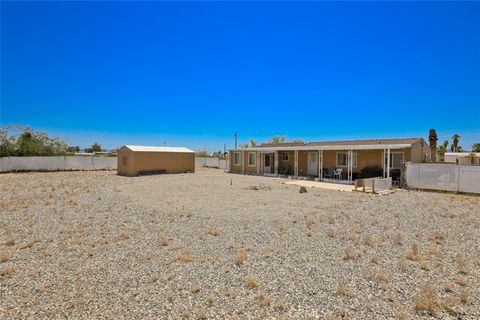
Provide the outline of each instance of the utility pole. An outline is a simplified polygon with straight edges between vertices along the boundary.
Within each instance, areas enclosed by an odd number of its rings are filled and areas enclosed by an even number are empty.
[[[226,144],[224,144],[224,156],[226,153]]]
[[[237,135],[238,137],[237,132],[236,130],[234,134],[235,144],[235,149],[237,149]]]

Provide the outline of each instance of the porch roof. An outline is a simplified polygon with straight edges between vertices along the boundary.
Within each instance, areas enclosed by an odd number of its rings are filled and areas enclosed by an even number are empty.
[[[288,151],[293,151],[297,150],[300,151],[335,150],[373,150],[396,149],[402,149],[411,147],[411,144],[381,144],[379,145],[322,145],[318,146],[314,145],[290,146],[286,146],[264,147],[256,147],[248,148],[233,150],[234,151],[257,151],[261,152]]]

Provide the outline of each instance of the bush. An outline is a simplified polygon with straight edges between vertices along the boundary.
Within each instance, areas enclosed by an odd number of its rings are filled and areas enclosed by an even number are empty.
[[[17,156],[43,156],[62,155],[66,154],[68,146],[65,140],[58,138],[53,138],[42,132],[37,132],[27,127],[14,126],[10,127],[0,127],[0,157]],[[10,134],[11,131],[15,131],[20,132],[17,134]]]
[[[367,166],[361,170],[361,178],[366,178],[381,177],[383,174],[383,169],[377,166]]]

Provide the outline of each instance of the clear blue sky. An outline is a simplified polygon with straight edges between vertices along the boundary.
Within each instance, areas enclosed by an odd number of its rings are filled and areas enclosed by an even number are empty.
[[[455,133],[462,135],[461,143],[467,150],[480,136],[480,3],[427,2],[391,3],[311,3],[223,3],[91,2],[65,3],[1,2],[1,125],[19,123],[66,137],[74,144],[89,145],[96,141],[108,148],[123,144],[184,145],[197,149],[203,147],[213,150],[233,146],[233,132],[238,131],[240,142],[252,138],[261,141],[274,134],[285,134],[291,138],[303,138],[307,140],[407,136],[427,136],[429,127],[435,127],[442,141]]]

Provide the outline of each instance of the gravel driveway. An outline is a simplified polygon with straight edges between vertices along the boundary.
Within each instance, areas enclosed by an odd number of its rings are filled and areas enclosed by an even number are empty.
[[[163,175],[130,178],[117,176],[114,172],[69,172],[0,174],[0,319],[324,319],[480,319],[480,197],[400,190],[387,196],[309,188],[307,193],[299,193],[299,186],[284,184],[282,179],[229,174],[216,169],[202,169],[193,174]]]

